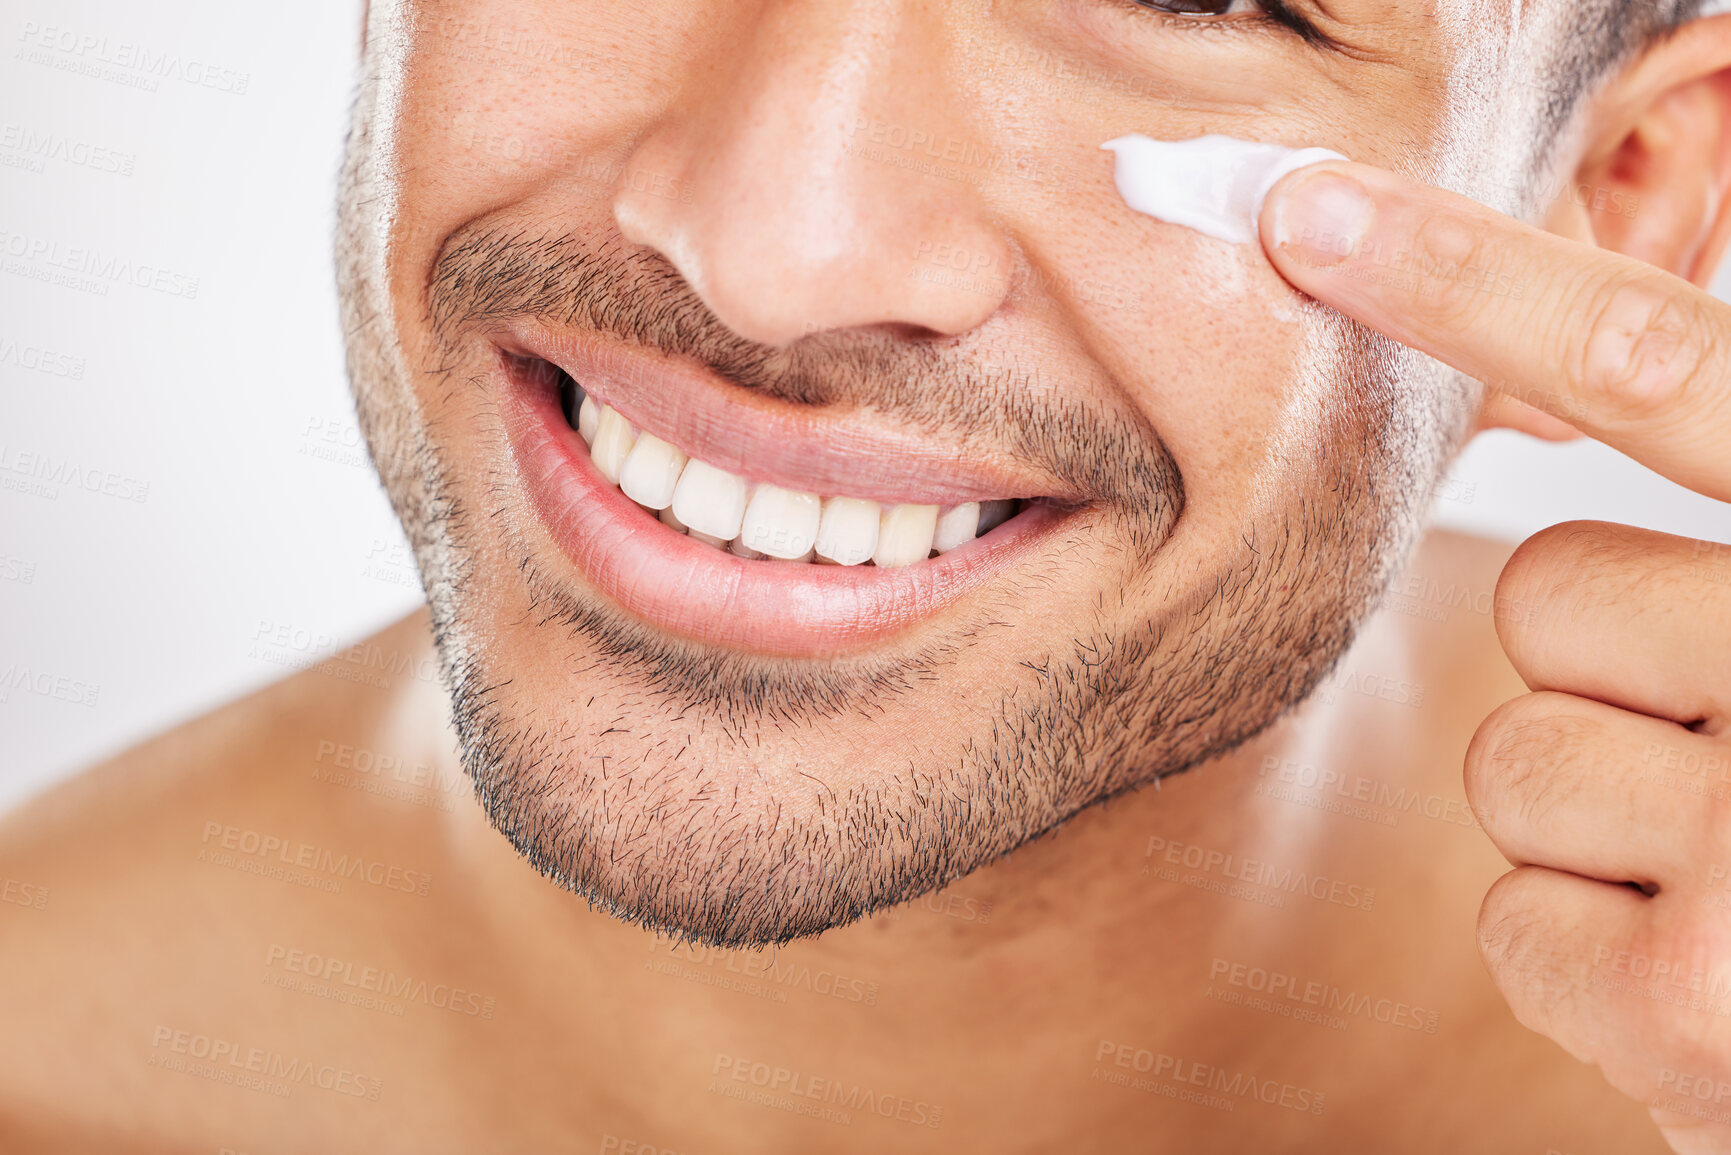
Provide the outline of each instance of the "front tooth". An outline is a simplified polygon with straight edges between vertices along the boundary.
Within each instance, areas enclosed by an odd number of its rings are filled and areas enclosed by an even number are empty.
[[[832,497],[824,500],[815,545],[819,560],[848,566],[861,564],[871,559],[878,543],[881,508],[877,502],[843,497]]]
[[[818,533],[823,504],[816,495],[793,491],[769,484],[758,484],[748,504],[741,523],[740,542],[758,552],[779,559],[799,559],[810,551]]]
[[[652,435],[646,433],[640,436],[620,467],[618,482],[620,489],[635,501],[657,511],[668,508],[673,500],[674,489],[687,462],[687,456],[675,447]]]
[[[620,470],[636,439],[634,429],[617,411],[602,405],[594,441],[590,447],[591,458],[597,469],[609,482],[617,484],[620,476]]]
[[[976,534],[982,536],[1013,515],[1016,503],[1014,499],[981,502],[979,509],[980,515]]]
[[[742,478],[691,458],[680,476],[673,493],[672,506],[675,516],[691,530],[726,542],[738,537],[746,502],[746,486]]]
[[[885,509],[881,515],[877,546],[872,560],[882,568],[910,565],[927,558],[931,551],[939,507],[935,505],[898,504]]]
[[[593,399],[585,395],[580,405],[577,424],[577,430],[587,446],[593,446],[600,420],[600,407]]]
[[[941,513],[937,520],[932,547],[940,554],[954,549],[974,539],[979,521],[979,502],[969,502],[949,508]]]
[[[660,510],[658,515],[660,522],[679,533],[686,533],[687,527],[674,515],[670,506]]]

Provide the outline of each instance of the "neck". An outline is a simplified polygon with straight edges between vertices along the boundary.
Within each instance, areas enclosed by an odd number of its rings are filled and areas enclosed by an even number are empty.
[[[968,1094],[963,1071],[1002,1062],[1008,1086],[1037,1050],[1059,1048],[1085,1081],[1092,1051],[1128,1033],[1134,1043],[1219,1054],[1253,1038],[1257,1016],[1241,1014],[1221,1025],[1219,1008],[1196,999],[1215,956],[1274,958],[1321,920],[1339,920],[1337,971],[1360,965],[1362,917],[1271,879],[1325,878],[1331,885],[1350,872],[1335,856],[1339,816],[1256,796],[1271,782],[1268,759],[1337,765],[1378,703],[1344,693],[1334,705],[1315,702],[1224,757],[1094,807],[950,886],[816,937],[761,951],[723,951],[678,943],[596,910],[531,870],[467,795],[442,821],[432,853],[451,883],[437,911],[437,934],[459,972],[481,976],[519,1003],[494,1026],[513,1037],[500,1051],[536,1060],[533,1076],[552,1083],[544,1103],[570,1103],[570,1087],[583,1087],[584,1108],[652,1121],[666,1087],[645,1085],[642,1071],[663,1071],[686,1092],[729,1088],[742,1062],[810,1079],[867,1077],[931,1103]],[[437,687],[417,687],[422,700],[397,712],[397,722],[450,748],[447,730],[427,720],[445,707]],[[908,1039],[923,1040],[920,1062],[879,1069],[886,1056],[906,1055]],[[780,1119],[773,1111],[742,1112],[759,1129]],[[566,1046],[566,1042],[601,1038],[608,1047]]]
[[[476,948],[507,959],[586,959],[585,965],[642,971],[645,959],[679,964],[666,968],[669,989],[688,981],[786,988],[789,1000],[808,995],[806,985],[789,986],[791,970],[855,978],[899,1002],[902,983],[931,986],[947,974],[958,996],[976,980],[955,965],[990,951],[1002,964],[1027,975],[1050,974],[1079,945],[1123,938],[1126,924],[1171,934],[1190,919],[1176,908],[1200,896],[1212,908],[1211,897],[1155,883],[1147,867],[1202,855],[1224,856],[1280,845],[1288,858],[1299,861],[1322,831],[1301,810],[1255,816],[1245,809],[1267,756],[1285,756],[1314,740],[1314,727],[1281,726],[1220,759],[1075,815],[1060,827],[933,893],[875,913],[856,923],[780,947],[755,951],[708,949],[679,943],[595,910],[531,870],[470,799],[449,817],[445,835],[457,860],[449,874],[475,880],[488,928]],[[759,1018],[763,1003],[752,997],[718,1001],[716,1015],[742,1022]],[[862,1033],[890,1035],[899,1029],[888,1016],[872,1016]]]

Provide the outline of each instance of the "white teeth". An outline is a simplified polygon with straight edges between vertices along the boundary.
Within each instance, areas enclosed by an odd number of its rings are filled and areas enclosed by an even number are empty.
[[[742,478],[691,458],[680,476],[673,495],[672,508],[675,514],[694,534],[700,532],[727,542],[738,536],[746,504],[746,485]]]
[[[639,431],[618,412],[585,396],[578,409],[577,426],[598,472],[672,530],[747,559],[771,558],[847,566],[873,562],[881,567],[905,566],[957,548],[999,525],[1014,513],[1015,500],[969,502],[950,507],[914,504],[881,505],[874,501],[845,497],[823,497],[766,483],[751,486],[745,479],[695,459],[660,438]]]
[[[626,420],[611,408],[603,407],[600,416],[594,441],[590,447],[591,458],[597,469],[610,483],[618,484],[620,470],[636,439],[635,432]]]
[[[861,564],[871,559],[878,543],[880,508],[878,502],[844,497],[831,497],[824,501],[815,546],[818,559],[849,566]]]
[[[600,420],[600,408],[594,400],[585,395],[579,409],[577,428],[586,445],[592,446],[596,435]]]
[[[873,556],[874,563],[883,568],[910,565],[927,558],[931,551],[939,506],[932,505],[898,504],[886,508],[881,515],[877,546]]]
[[[818,533],[822,507],[820,499],[815,495],[793,491],[765,483],[757,486],[744,513],[738,540],[747,547],[772,557],[784,559],[799,559],[811,551]]]
[[[653,435],[643,434],[638,439],[620,468],[617,483],[625,494],[641,504],[658,511],[670,507],[676,485],[688,460],[683,452]]]
[[[933,540],[933,549],[940,554],[947,552],[975,539],[979,516],[980,505],[976,502],[968,502],[942,511],[937,520]]]
[[[980,516],[976,536],[982,536],[1008,519],[1014,513],[1016,501],[1012,500],[993,500],[980,503]]]

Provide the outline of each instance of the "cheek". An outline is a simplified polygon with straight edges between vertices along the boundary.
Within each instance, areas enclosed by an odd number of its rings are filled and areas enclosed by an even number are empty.
[[[1319,417],[1332,376],[1316,373],[1314,310],[1275,273],[1258,247],[1230,245],[1130,212],[1107,186],[1097,195],[1074,199],[1043,214],[1045,233],[1029,234],[1029,257],[1052,268],[1053,304],[1088,359],[1104,369],[1114,388],[1163,441],[1184,476],[1187,499],[1193,510],[1242,510],[1257,493],[1316,455],[1293,458],[1274,449],[1321,436]]]
[[[1292,443],[1296,420],[1323,403],[1299,390],[1305,331],[1294,295],[1253,246],[1228,246],[1130,212],[1111,186],[1111,157],[1097,146],[1124,125],[1124,101],[1081,100],[1070,81],[1030,84],[1027,65],[998,30],[979,29],[971,42],[991,55],[977,71],[976,106],[992,160],[966,173],[1022,248],[1033,271],[1027,291],[1012,306],[1047,323],[1018,328],[1010,342],[1037,357],[1042,334],[1057,348],[1075,347],[1110,377],[1115,400],[1133,407],[1161,437],[1183,471],[1190,499],[1203,508],[1236,508],[1284,467],[1273,447]],[[536,205],[541,216],[575,230],[612,229],[610,197],[621,184],[657,175],[626,170],[635,144],[712,55],[726,6],[664,6],[653,22],[629,18],[597,0],[526,14],[519,5],[493,0],[463,5],[460,20],[433,6],[413,27],[416,45],[397,126],[395,168],[405,175],[390,248],[393,297],[408,346],[423,317],[427,278],[441,243],[463,224],[497,211]],[[975,274],[962,254],[960,276]]]
[[[982,188],[1033,271],[1029,289],[1008,303],[1037,322],[1015,328],[1021,335],[1044,332],[1102,371],[1114,401],[1128,405],[1158,435],[1182,471],[1189,508],[1235,518],[1276,491],[1292,492],[1314,484],[1316,462],[1330,451],[1330,413],[1341,410],[1351,377],[1322,350],[1330,346],[1314,306],[1277,274],[1258,245],[1230,245],[1132,211],[1113,184],[1113,158],[1099,143],[1136,128],[1172,140],[1214,131],[1251,139],[1332,139],[1305,127],[1306,114],[1270,96],[1261,112],[1201,115],[1181,104],[1089,90],[1087,79],[1043,82],[982,70],[989,78],[976,93],[992,149],[1006,157],[1029,158],[1023,173],[995,172]],[[1342,140],[1339,146],[1364,153],[1363,141]]]
[[[625,167],[634,141],[663,111],[680,87],[680,75],[704,57],[692,46],[704,34],[682,5],[646,21],[600,0],[536,7],[501,0],[477,0],[472,3],[423,5],[406,25],[414,47],[404,80],[390,164],[401,175],[391,248],[393,290],[418,295],[442,242],[466,222],[537,198],[559,204],[576,224],[609,217],[613,193],[629,178],[650,179],[656,174],[630,174]]]
[[[1101,332],[1102,358],[1113,366],[1139,410],[1163,438],[1185,476],[1187,493],[1197,502],[1229,500],[1241,495],[1252,474],[1263,465],[1270,438],[1277,434],[1286,400],[1298,384],[1297,366],[1303,356],[1304,332],[1294,309],[1294,293],[1273,272],[1257,249],[1211,241],[1181,228],[1153,225],[1137,248],[1145,255],[1147,314],[1130,322],[1115,317]]]

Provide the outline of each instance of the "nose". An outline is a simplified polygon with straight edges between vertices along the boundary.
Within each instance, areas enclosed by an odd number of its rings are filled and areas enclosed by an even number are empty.
[[[949,83],[940,5],[885,0],[765,0],[735,39],[719,46],[636,147],[626,171],[656,178],[628,180],[613,201],[614,217],[627,240],[655,248],[674,265],[720,320],[746,339],[779,346],[815,332],[877,326],[920,335],[957,335],[979,326],[999,308],[1010,279],[1011,246],[986,209],[978,170],[960,170],[943,158],[982,154],[961,97]]]

